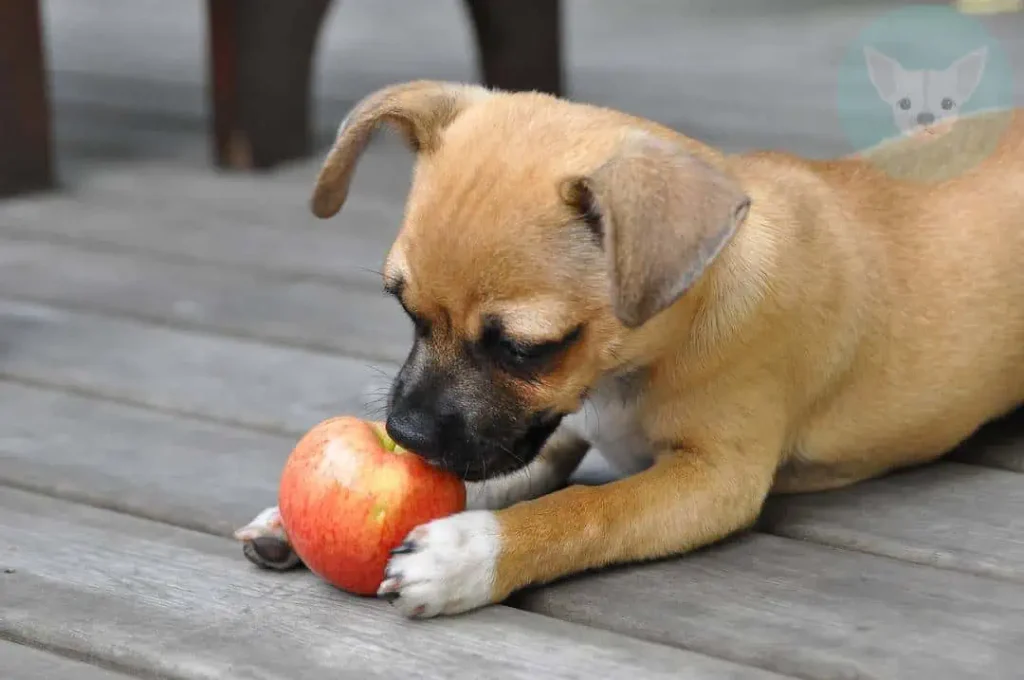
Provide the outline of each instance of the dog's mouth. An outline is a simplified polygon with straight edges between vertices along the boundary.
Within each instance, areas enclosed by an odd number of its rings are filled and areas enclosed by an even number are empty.
[[[473,446],[469,456],[446,457],[431,463],[454,474],[468,482],[478,482],[511,474],[528,466],[538,455],[548,439],[558,427],[565,414],[544,412],[532,416],[520,434],[508,440],[497,438],[488,438],[486,442],[481,442]]]

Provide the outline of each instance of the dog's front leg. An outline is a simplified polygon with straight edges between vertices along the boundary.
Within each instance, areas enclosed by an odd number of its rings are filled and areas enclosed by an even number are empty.
[[[679,450],[666,453],[649,469],[622,480],[595,487],[574,486],[497,511],[471,511],[425,524],[413,531],[392,558],[379,594],[388,598],[407,616],[421,618],[461,612],[503,600],[516,590],[594,568],[679,554],[712,543],[749,526],[757,519],[772,482],[777,458],[748,451]]]
[[[467,510],[498,510],[526,500],[537,498],[552,492],[561,487],[578,467],[591,445],[564,427],[555,431],[536,458],[523,468],[507,475],[479,482],[466,483],[467,499]]]

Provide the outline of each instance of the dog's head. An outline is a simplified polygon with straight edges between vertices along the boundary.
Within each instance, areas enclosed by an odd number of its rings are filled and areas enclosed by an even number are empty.
[[[384,266],[384,285],[410,317],[416,330],[411,352],[391,386],[387,430],[396,441],[470,481],[504,473],[528,464],[565,415],[579,409],[587,392],[601,376],[635,359],[645,327],[696,283],[743,220],[750,201],[734,180],[693,143],[621,114],[534,93],[505,93],[441,82],[415,82],[382,89],[360,102],[341,126],[338,137],[323,166],[313,197],[313,211],[322,218],[335,214],[343,205],[357,158],[381,122],[399,130],[418,156],[404,222]]]

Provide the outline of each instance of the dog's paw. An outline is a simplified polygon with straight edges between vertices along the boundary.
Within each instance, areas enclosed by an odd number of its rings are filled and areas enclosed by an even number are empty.
[[[301,560],[292,549],[284,530],[278,507],[274,506],[261,512],[245,526],[240,528],[234,532],[235,538],[243,543],[243,555],[252,563],[262,568],[278,571],[291,570],[301,565]]]
[[[500,533],[496,516],[490,511],[469,511],[424,524],[411,532],[401,546],[394,550],[385,573],[385,578],[378,591],[378,596],[388,600],[406,616],[412,618],[424,618],[460,613],[492,603],[496,563],[500,548]]]

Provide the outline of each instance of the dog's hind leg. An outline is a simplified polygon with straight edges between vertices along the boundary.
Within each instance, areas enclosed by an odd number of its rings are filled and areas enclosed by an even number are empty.
[[[479,482],[467,482],[467,510],[497,510],[545,495],[563,486],[579,465],[590,448],[589,443],[562,427],[552,435],[536,458],[523,468],[507,475]]]

